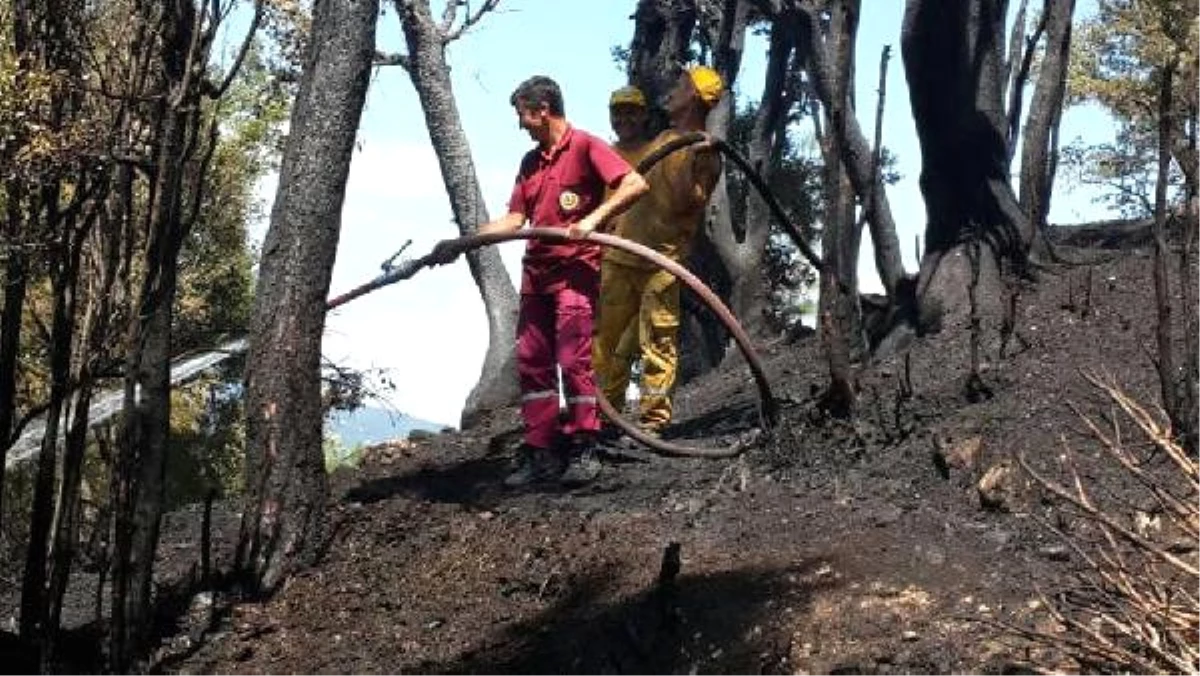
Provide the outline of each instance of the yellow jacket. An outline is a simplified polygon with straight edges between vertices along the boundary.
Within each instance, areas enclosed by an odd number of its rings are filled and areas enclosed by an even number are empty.
[[[704,219],[704,209],[720,174],[720,160],[714,149],[699,150],[689,147],[672,153],[655,164],[645,176],[651,188],[625,212],[614,219],[611,229],[612,234],[640,243],[678,261],[687,255],[693,235]],[[654,150],[680,136],[679,132],[668,128],[638,150],[620,152],[630,164],[635,164]],[[650,268],[653,264],[628,253],[612,248],[605,248],[604,261],[631,267]]]

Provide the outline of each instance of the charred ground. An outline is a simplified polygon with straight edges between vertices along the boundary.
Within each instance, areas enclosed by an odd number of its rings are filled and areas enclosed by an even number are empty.
[[[1061,455],[1069,448],[1084,480],[1123,490],[1068,404],[1096,411],[1101,399],[1080,373],[1108,372],[1140,401],[1158,401],[1151,356],[1154,321],[1148,256],[1128,251],[1107,264],[1048,273],[1022,300],[1012,356],[989,364],[985,376],[994,396],[974,404],[963,399],[967,342],[947,331],[914,342],[906,353],[871,365],[862,376],[862,413],[854,423],[827,419],[816,407],[826,371],[814,339],[763,346],[762,356],[782,406],[782,422],[769,442],[732,461],[663,459],[635,451],[614,452],[597,484],[577,491],[510,492],[501,488],[518,422],[509,411],[484,428],[375,449],[360,469],[335,473],[331,510],[336,534],[321,565],[293,579],[269,601],[237,602],[227,593],[184,595],[166,614],[153,669],[177,673],[630,672],[946,673],[1024,670],[1043,655],[999,631],[994,622],[1038,622],[1037,589],[1051,590],[1079,564],[1041,522],[1054,519],[1055,504],[1034,488],[1015,462],[1017,453],[1050,475],[1061,476]],[[755,389],[739,356],[680,390],[674,435],[711,444],[743,433],[755,424]],[[164,525],[160,567],[165,584],[194,568],[198,556],[199,512],[173,514]],[[229,565],[237,516],[218,510],[214,519],[216,568]],[[75,612],[87,618],[89,583],[80,575]],[[1002,480],[984,501],[977,485],[989,470]]]

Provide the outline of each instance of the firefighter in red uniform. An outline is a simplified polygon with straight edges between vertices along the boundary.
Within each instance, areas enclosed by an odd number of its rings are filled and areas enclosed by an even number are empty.
[[[523,259],[517,349],[524,437],[517,468],[504,482],[511,488],[545,480],[573,484],[594,480],[601,469],[594,445],[599,422],[592,358],[593,312],[599,288],[600,246],[586,243],[529,240]],[[525,225],[565,228],[573,239],[581,238],[636,201],[648,188],[646,181],[602,140],[571,125],[565,117],[561,89],[552,79],[537,75],[520,84],[510,98],[520,124],[538,145],[523,157],[505,215],[479,227],[478,233],[515,232]],[[460,253],[453,239],[437,245],[433,258],[444,264]],[[566,419],[559,423],[559,368],[567,406]]]

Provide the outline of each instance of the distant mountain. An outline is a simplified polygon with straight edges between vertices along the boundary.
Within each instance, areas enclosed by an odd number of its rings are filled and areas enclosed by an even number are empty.
[[[365,406],[352,412],[337,411],[331,414],[327,420],[326,432],[337,436],[346,448],[351,449],[361,445],[368,445],[398,439],[405,439],[414,430],[439,431],[449,426],[420,419],[382,407]]]

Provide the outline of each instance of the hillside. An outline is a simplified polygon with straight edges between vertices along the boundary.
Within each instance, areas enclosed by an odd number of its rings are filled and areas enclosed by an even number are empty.
[[[333,434],[348,449],[384,442],[393,439],[406,439],[413,430],[439,431],[448,426],[413,417],[389,408],[372,405],[367,405],[350,412],[336,412],[330,415],[326,423],[328,432]]]
[[[1081,564],[1041,522],[1055,519],[1055,508],[1014,465],[1018,453],[1046,475],[1059,476],[1068,456],[1085,480],[1120,495],[1131,490],[1103,460],[1071,405],[1089,413],[1107,408],[1081,373],[1105,371],[1141,401],[1154,401],[1157,385],[1149,357],[1154,324],[1148,258],[1137,252],[1093,269],[1049,273],[1023,299],[1016,332],[1025,340],[1014,355],[987,368],[993,398],[970,405],[961,394],[964,342],[942,334],[914,342],[907,355],[873,364],[862,376],[863,414],[853,423],[826,420],[815,408],[825,369],[815,340],[765,346],[762,355],[783,408],[783,420],[768,442],[731,461],[667,459],[632,450],[612,451],[599,483],[573,492],[507,492],[500,485],[515,438],[516,414],[509,412],[484,430],[445,433],[372,453],[360,469],[335,474],[332,508],[336,534],[325,560],[262,603],[237,602],[229,595],[185,597],[165,623],[154,669],[170,673],[400,673],[404,672],[603,673],[925,673],[1026,671],[1040,654],[996,629],[995,621],[1026,625],[1040,618],[1037,590],[1053,590]],[[754,387],[738,358],[681,390],[675,436],[721,441],[754,425]],[[163,525],[163,579],[187,570],[196,560],[197,519],[192,513],[174,515]],[[218,566],[229,564],[237,516],[222,512],[215,521]],[[976,487],[980,477],[997,466],[1010,477],[985,506]],[[934,461],[935,449],[956,449],[949,464]],[[900,380],[910,380],[912,397],[897,397]]]

